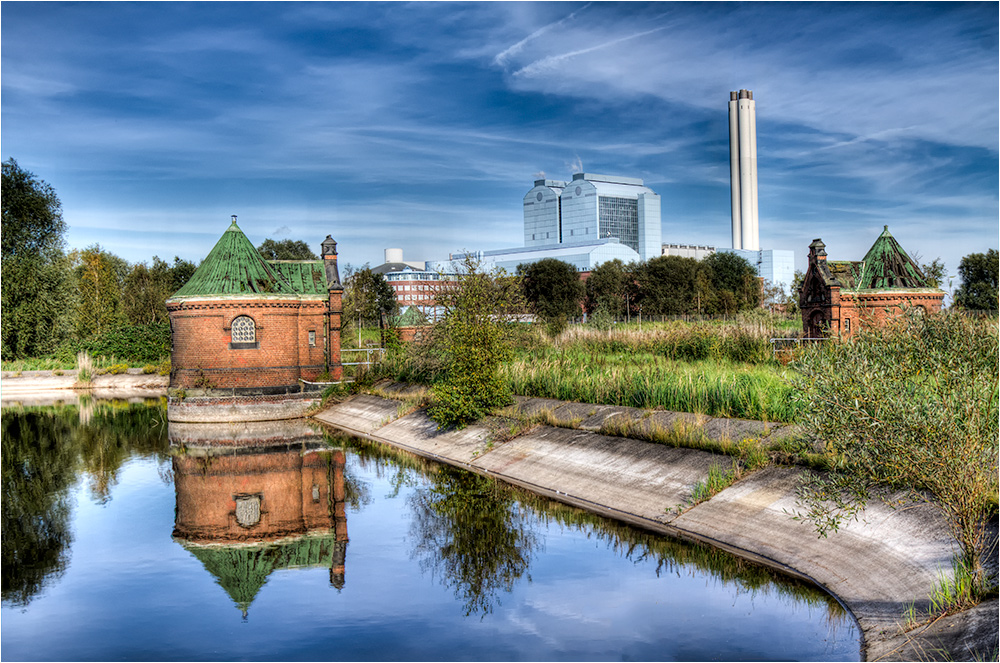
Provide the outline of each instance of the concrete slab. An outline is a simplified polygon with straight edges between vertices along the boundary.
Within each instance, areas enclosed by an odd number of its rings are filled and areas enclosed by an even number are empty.
[[[707,541],[792,568],[810,578],[842,600],[854,613],[869,643],[898,632],[901,616],[910,602],[923,611],[940,573],[950,573],[954,545],[940,514],[928,507],[892,510],[877,502],[868,506],[861,521],[852,522],[825,538],[819,538],[809,524],[791,519],[797,508],[795,501],[802,469],[774,467],[753,474],[674,520],[671,526]]]
[[[316,419],[340,428],[358,433],[369,434],[381,428],[398,417],[400,402],[395,400],[382,398],[366,394],[358,394],[343,402],[335,404],[315,415]]]
[[[758,438],[766,437],[775,425],[766,422],[723,418],[710,418],[701,428],[702,435],[713,440],[730,440],[734,442],[749,438]]]
[[[541,426],[526,434],[481,455],[472,462],[473,466],[513,482],[538,487],[565,498],[613,508],[615,511],[662,524],[668,523],[675,517],[674,508],[688,499],[695,484],[705,478],[713,464],[730,466],[732,459],[700,451],[675,448],[577,430]]]
[[[479,455],[485,453],[489,444],[490,430],[484,426],[474,425],[458,430],[439,431],[436,423],[427,416],[426,412],[421,410],[401,418],[377,430],[378,439],[385,441],[413,452],[446,462],[457,462],[461,464],[468,464]]]

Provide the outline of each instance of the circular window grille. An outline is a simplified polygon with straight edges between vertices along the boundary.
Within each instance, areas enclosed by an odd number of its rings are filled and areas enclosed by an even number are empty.
[[[247,316],[239,316],[233,320],[231,331],[233,343],[255,343],[255,325],[253,320]]]

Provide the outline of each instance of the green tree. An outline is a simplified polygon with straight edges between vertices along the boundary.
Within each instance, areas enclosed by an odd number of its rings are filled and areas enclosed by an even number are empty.
[[[643,313],[649,315],[673,315],[690,313],[697,310],[698,301],[696,297],[695,288],[698,273],[703,269],[703,264],[693,258],[674,256],[661,256],[651,259],[639,267],[637,274],[639,298]]]
[[[928,287],[939,288],[942,286],[946,277],[946,266],[939,257],[934,259],[930,264],[921,264],[921,270],[924,274],[927,280]]]
[[[117,256],[104,250],[97,244],[72,254],[78,286],[77,333],[79,338],[84,339],[122,325],[127,321],[122,305],[122,289],[128,273],[128,264]]]
[[[311,251],[309,247],[304,241],[287,239],[281,240],[274,240],[267,237],[257,249],[261,256],[268,260],[315,260],[319,258]]]
[[[364,324],[377,327],[382,315],[391,316],[397,312],[398,308],[394,292],[383,274],[375,272],[366,265],[359,270],[351,270],[345,277],[345,290],[342,321],[344,325],[360,320]]]
[[[635,279],[632,270],[619,259],[615,259],[602,263],[593,269],[585,284],[586,294],[586,308],[589,313],[594,314],[598,309],[602,309],[615,318],[620,318],[626,316],[626,308],[628,289],[630,282]]]
[[[488,273],[482,270],[478,262],[467,258],[455,286],[441,292],[437,300],[445,312],[443,319],[434,326],[433,335],[437,351],[444,363],[444,377],[432,386],[434,402],[428,413],[441,427],[466,425],[513,401],[509,385],[500,374],[501,363],[511,357],[515,316],[524,310],[522,285],[517,277],[509,277],[502,272]]]
[[[175,292],[185,285],[197,269],[195,264],[189,261],[183,260],[175,256],[173,265],[170,267],[171,285],[171,294]],[[154,261],[158,259],[154,255]]]
[[[73,292],[64,250],[65,223],[62,217],[61,204],[52,186],[20,167],[13,158],[2,164],[2,192],[0,196],[2,207],[2,265],[2,315],[0,319],[3,359],[12,359],[49,354],[70,334],[73,326],[71,313]]]
[[[144,263],[137,263],[131,266],[124,280],[122,290],[122,308],[128,322],[133,325],[145,325],[168,321],[168,316],[165,301],[174,291],[170,265],[154,255],[152,265],[148,266]]]
[[[713,285],[717,293],[719,303],[718,312],[727,314],[758,307],[761,301],[761,288],[755,267],[739,255],[729,252],[716,252],[706,257],[702,263],[711,270]]]
[[[958,273],[961,280],[961,284],[954,294],[955,304],[964,309],[990,311],[998,309],[998,272],[1000,272],[1000,255],[996,249],[990,249],[985,253],[974,253],[963,257],[958,268]]]
[[[547,320],[563,320],[579,315],[585,292],[585,287],[574,267],[566,262],[551,258],[547,258],[534,263],[518,265],[517,274],[521,279],[525,300],[535,314]]]

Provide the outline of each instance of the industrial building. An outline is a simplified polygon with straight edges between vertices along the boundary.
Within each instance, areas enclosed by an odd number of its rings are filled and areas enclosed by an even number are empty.
[[[644,185],[642,179],[577,172],[570,183],[554,180],[535,180],[533,188],[524,196],[524,247],[530,248],[569,244],[589,243],[600,239],[617,238],[621,244],[635,251],[642,262],[660,255],[661,233],[660,196]]]

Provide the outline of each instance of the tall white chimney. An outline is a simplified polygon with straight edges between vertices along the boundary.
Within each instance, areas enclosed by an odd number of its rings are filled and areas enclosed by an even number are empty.
[[[759,250],[758,208],[757,199],[757,165],[755,111],[755,104],[752,91],[744,90],[730,93],[729,112],[731,162],[731,192],[733,249]]]

